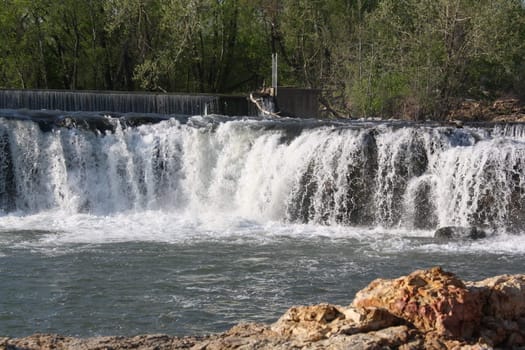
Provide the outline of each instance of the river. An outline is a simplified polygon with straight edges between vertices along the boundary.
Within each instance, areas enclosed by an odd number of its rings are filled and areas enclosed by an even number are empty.
[[[523,273],[525,266],[525,128],[521,125],[475,124],[459,128],[438,124],[358,121],[274,120],[255,117],[126,115],[117,118],[95,113],[57,113],[4,110],[0,111],[0,295],[0,335],[16,337],[44,331],[77,336],[165,333],[176,335],[199,334],[222,331],[241,321],[273,321],[290,306],[323,302],[348,305],[357,291],[377,277],[396,277],[417,269],[438,265],[470,281],[502,273]],[[441,240],[432,237],[436,228],[446,226],[477,226],[489,233],[483,240]]]

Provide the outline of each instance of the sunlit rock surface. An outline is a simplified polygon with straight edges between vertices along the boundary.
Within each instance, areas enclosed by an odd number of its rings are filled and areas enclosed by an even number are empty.
[[[471,293],[464,283],[452,274],[444,272],[439,267],[425,271],[417,271],[407,276],[392,280],[385,280],[379,279],[373,282],[369,286],[357,293],[352,305],[365,308],[372,307],[385,308],[393,314],[406,320],[423,332],[436,331],[439,335],[461,338],[470,338],[479,326],[481,318],[483,303],[476,293]]]
[[[275,324],[238,324],[225,333],[199,337],[173,337],[166,335],[145,335],[133,337],[99,337],[82,339],[55,335],[38,334],[18,339],[0,338],[0,349],[138,349],[353,349],[374,349],[397,348],[406,350],[413,349],[472,349],[517,348],[525,345],[525,275],[503,275],[476,282],[463,282],[453,274],[436,267],[428,270],[418,270],[406,276],[391,280],[377,279],[358,293],[349,307],[326,304],[291,307]]]

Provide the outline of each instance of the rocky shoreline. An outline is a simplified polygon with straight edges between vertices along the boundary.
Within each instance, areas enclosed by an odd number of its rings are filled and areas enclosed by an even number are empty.
[[[458,101],[455,106],[447,114],[445,119],[449,121],[458,120],[468,122],[498,122],[507,123],[505,122],[520,123],[525,122],[525,104],[520,98],[509,96],[499,98],[492,101],[484,100],[472,100],[466,99]]]
[[[174,337],[166,335],[145,335],[133,337],[112,337],[76,338],[47,334],[38,334],[23,338],[0,338],[0,350],[43,349],[71,349],[75,350],[100,349],[256,349],[400,349],[404,350],[429,349],[525,349],[525,275],[502,275],[475,282],[464,282],[451,273],[436,267],[428,270],[418,270],[406,276],[391,280],[379,279],[372,282],[364,289],[358,292],[350,305],[344,306],[326,304],[292,307],[274,324],[239,324],[225,333],[201,337]]]

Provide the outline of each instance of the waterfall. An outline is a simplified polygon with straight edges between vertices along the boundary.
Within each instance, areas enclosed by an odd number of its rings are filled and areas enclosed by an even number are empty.
[[[140,113],[175,114],[190,115],[211,114],[238,115],[257,115],[256,109],[247,100],[245,96],[195,94],[191,95],[183,94],[137,93],[111,91],[105,92],[83,91],[41,90],[0,90],[0,109],[16,109],[25,108],[33,110],[89,111],[101,111],[127,113],[131,112]]]
[[[511,137],[517,139],[525,140],[525,129],[521,123],[508,123],[501,125],[498,124],[494,129],[494,135],[496,136],[507,137]]]
[[[105,215],[126,211],[152,210],[202,212],[237,215],[257,220],[271,220],[332,225],[352,225],[431,229],[447,225],[474,225],[511,231],[522,229],[525,217],[525,127],[516,124],[511,131],[495,126],[456,128],[414,124],[336,122],[301,122],[290,120],[275,121],[260,119],[226,119],[196,116],[188,119],[169,119],[154,123],[131,126],[111,120],[112,131],[57,125],[43,130],[35,121],[0,117],[0,213],[28,214],[48,210]]]

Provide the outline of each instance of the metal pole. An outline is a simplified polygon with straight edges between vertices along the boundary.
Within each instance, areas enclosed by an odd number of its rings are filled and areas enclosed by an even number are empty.
[[[278,75],[278,72],[277,53],[273,53],[272,56],[272,94],[273,96],[277,96]]]

